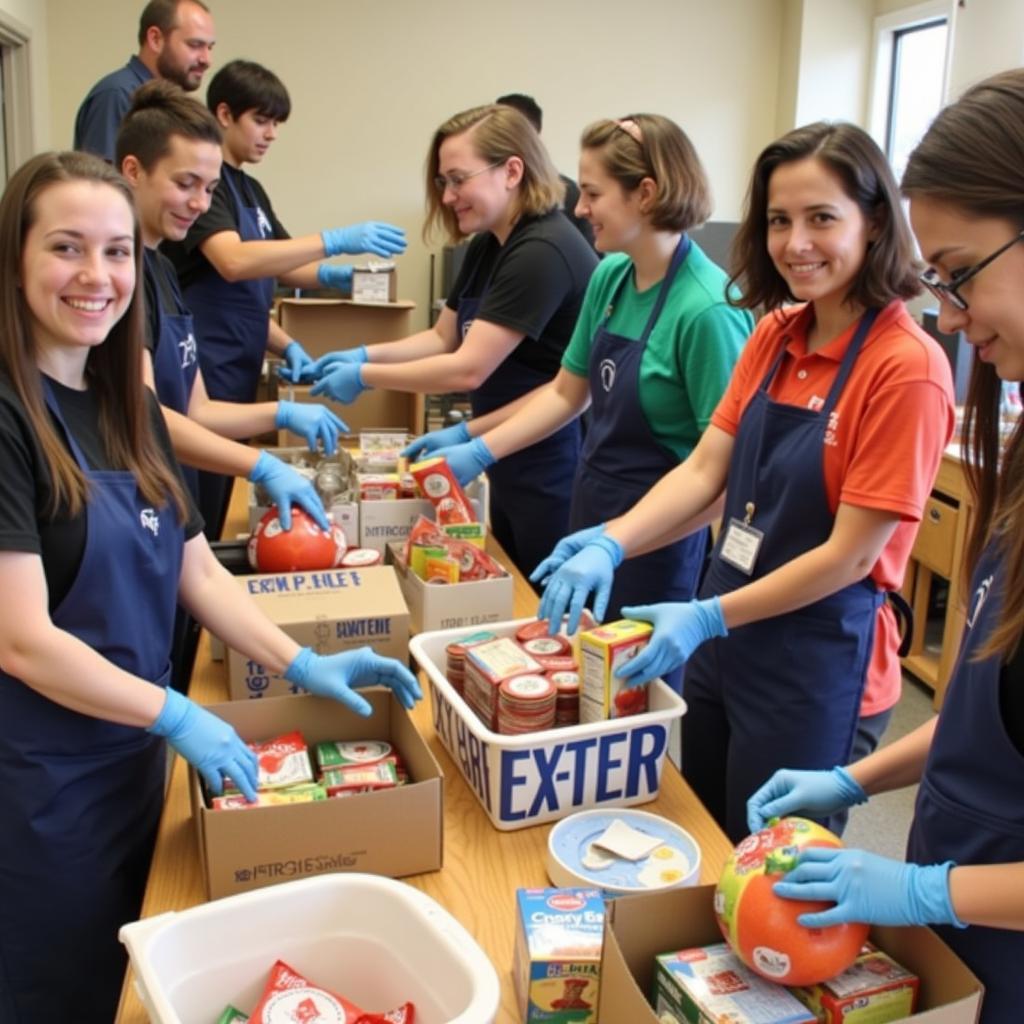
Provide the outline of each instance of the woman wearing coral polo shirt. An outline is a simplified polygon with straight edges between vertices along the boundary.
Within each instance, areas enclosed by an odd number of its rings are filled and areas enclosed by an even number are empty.
[[[889,165],[870,137],[853,125],[819,123],[792,131],[762,152],[755,166],[745,217],[736,239],[742,306],[768,308],[741,356],[727,391],[694,453],[595,541],[564,562],[549,583],[540,614],[557,617],[576,608],[627,558],[683,535],[724,489],[726,513],[700,600],[623,608],[623,614],[654,623],[654,634],[646,650],[619,672],[636,685],[685,662],[684,692],[689,710],[683,721],[683,773],[735,842],[746,834],[746,800],[779,766],[828,768],[847,762],[863,708],[876,727],[899,697],[898,628],[884,597],[900,586],[924,505],[954,423],[950,370],[943,352],[912,320],[902,302],[920,291],[912,244]],[[880,730],[868,728],[858,748],[871,750]]]

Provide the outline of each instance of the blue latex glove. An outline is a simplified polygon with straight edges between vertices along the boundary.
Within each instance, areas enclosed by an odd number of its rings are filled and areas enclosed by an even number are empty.
[[[311,380],[317,380],[331,369],[340,364],[351,365],[363,364],[369,360],[366,346],[362,345],[356,348],[340,350],[323,355],[315,361],[310,371]]]
[[[453,474],[461,485],[465,486],[497,461],[482,437],[475,437],[466,443],[439,449],[433,453],[433,457],[445,457]]]
[[[392,689],[405,708],[411,709],[422,694],[418,681],[405,665],[395,659],[376,655],[369,646],[333,655],[319,656],[308,647],[302,649],[283,674],[287,680],[313,694],[337,700],[358,714],[366,717],[372,715],[372,706],[353,690],[358,687],[385,686]]]
[[[466,421],[461,421],[452,426],[429,432],[415,439],[399,453],[411,460],[422,459],[432,455],[441,449],[469,442],[472,439]]]
[[[321,500],[312,482],[304,477],[279,459],[262,450],[249,476],[249,480],[262,485],[270,496],[273,504],[277,506],[279,519],[283,530],[291,529],[291,507],[293,503],[301,506],[317,523],[324,530],[328,530],[330,525]]]
[[[381,257],[388,257],[403,253],[406,248],[406,238],[404,230],[398,227],[384,222],[370,221],[337,229],[327,229],[321,232],[326,256],[330,257],[342,254],[371,253]]]
[[[868,796],[858,782],[841,766],[828,770],[817,771],[780,769],[749,798],[747,805],[747,823],[751,833],[759,831],[769,819],[798,814],[823,817],[867,801]]]
[[[255,753],[244,744],[232,726],[175,690],[168,687],[163,707],[148,732],[166,738],[171,747],[198,770],[212,793],[219,796],[223,791],[225,778],[230,778],[239,791],[251,802],[255,801],[258,781],[258,761]]]
[[[570,635],[576,632],[587,597],[595,591],[593,614],[598,622],[602,621],[606,611],[615,571],[623,561],[624,552],[620,544],[602,532],[563,564],[548,581],[538,612],[538,618],[549,620],[549,631],[553,636],[557,631],[567,610],[569,615],[567,630]]]
[[[966,927],[957,917],[951,903],[948,875],[955,862],[926,866],[906,863],[859,850],[828,847],[804,847],[801,852],[796,867],[772,887],[775,893],[783,898],[835,902],[835,906],[820,912],[801,914],[796,920],[808,928],[822,928],[845,922],[859,922],[897,926],[943,924]]]
[[[334,364],[313,386],[310,393],[314,397],[325,395],[333,400],[348,404],[355,400],[367,387],[362,380],[361,372],[362,364],[351,362]]]
[[[346,264],[319,263],[317,270],[317,281],[322,287],[335,289],[347,293],[351,292],[353,273],[353,266]]]
[[[296,384],[304,377],[308,378],[314,362],[298,341],[292,340],[285,348],[282,354],[287,366],[279,367],[278,373],[281,378]]]
[[[627,681],[631,685],[640,685],[665,674],[683,664],[702,643],[714,637],[724,637],[728,633],[721,611],[720,601],[717,596],[706,600],[696,600],[682,603],[670,602],[651,605],[622,607],[624,617],[653,623],[654,631],[648,643],[638,655],[615,671],[616,677]]]
[[[345,433],[349,429],[346,423],[331,410],[322,405],[310,403],[301,403],[281,400],[278,404],[274,425],[305,437],[311,451],[317,451],[318,441],[322,443],[327,454],[335,454],[339,433]]]
[[[579,530],[561,539],[556,545],[551,554],[544,559],[533,571],[528,578],[533,582],[545,584],[555,571],[566,561],[585,547],[589,542],[602,534],[606,527],[606,523]]]

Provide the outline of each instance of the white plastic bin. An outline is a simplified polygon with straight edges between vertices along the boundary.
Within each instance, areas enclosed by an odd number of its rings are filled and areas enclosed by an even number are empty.
[[[447,644],[473,631],[463,628],[419,634],[410,641],[410,652],[427,674],[430,685],[435,731],[498,830],[513,830],[558,819],[585,808],[639,805],[657,797],[673,720],[685,714],[686,702],[660,679],[649,684],[649,711],[638,715],[508,737],[489,730],[446,680]],[[530,618],[482,626],[498,636],[510,636]]]
[[[368,1010],[387,1011],[409,1000],[415,1004],[416,1024],[486,1024],[494,1020],[500,1002],[499,980],[492,964],[462,925],[431,898],[405,883],[366,874],[331,874],[305,879],[218,900],[180,912],[156,916],[122,926],[120,939],[128,949],[140,998],[154,1024],[194,1024],[215,1020],[228,1004],[249,1013],[257,1004],[275,960],[281,959],[312,982],[345,997]]]

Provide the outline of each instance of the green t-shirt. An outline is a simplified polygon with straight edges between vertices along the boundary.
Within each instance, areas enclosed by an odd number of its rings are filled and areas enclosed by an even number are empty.
[[[677,275],[644,352],[640,369],[640,403],[655,438],[682,461],[693,450],[726,388],[739,353],[754,325],[751,313],[729,306],[724,299],[728,276],[693,242],[688,257]],[[622,253],[607,255],[593,272],[572,337],[561,364],[575,375],[587,377],[593,339],[624,273],[630,275],[611,314],[609,329],[614,333],[638,340],[657,300],[661,282],[639,293],[636,289],[629,257]]]

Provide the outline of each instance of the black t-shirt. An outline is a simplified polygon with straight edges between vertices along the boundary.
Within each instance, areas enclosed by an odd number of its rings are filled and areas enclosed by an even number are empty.
[[[1000,676],[1000,709],[1004,725],[1011,741],[1019,752],[1024,756],[1024,641],[1021,641],[1014,655],[1002,668]]]
[[[523,333],[524,338],[507,359],[553,377],[561,364],[562,354],[571,337],[589,279],[598,261],[593,251],[560,209],[538,217],[520,219],[503,246],[491,232],[480,233],[471,240],[461,269],[445,304],[457,312],[460,298],[482,298],[475,317]]]
[[[234,185],[244,205],[258,207],[263,211],[270,227],[269,239],[288,239],[289,235],[274,213],[269,197],[260,183],[242,170],[223,164],[220,181],[214,192],[209,210],[197,219],[182,242],[164,242],[160,250],[172,261],[183,290],[199,275],[210,270],[211,266],[200,250],[200,246],[208,238],[223,231],[239,232],[239,224],[235,214],[235,206],[228,182]]]
[[[72,519],[63,511],[51,520],[48,510],[52,497],[52,482],[41,446],[16,393],[5,378],[0,377],[0,486],[0,550],[35,553],[41,555],[48,591],[51,614],[65,596],[76,577],[83,556],[86,536],[86,512]],[[92,392],[73,390],[51,381],[56,400],[91,469],[104,470],[121,468],[111,465],[104,448],[99,425],[99,410]],[[169,465],[180,475],[163,418],[153,395],[147,389],[146,398],[154,436]],[[188,501],[188,515],[184,538],[191,539],[202,531],[202,521],[182,480],[182,488]],[[64,432],[54,418],[58,436],[64,438]]]
[[[161,312],[173,315],[185,309],[177,281],[176,271],[170,260],[159,250],[147,248],[144,254],[144,266],[143,285],[145,304],[145,345],[150,352],[155,354],[159,338]]]

